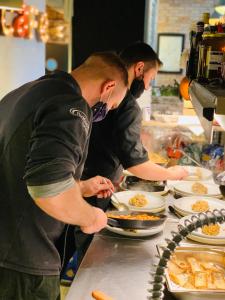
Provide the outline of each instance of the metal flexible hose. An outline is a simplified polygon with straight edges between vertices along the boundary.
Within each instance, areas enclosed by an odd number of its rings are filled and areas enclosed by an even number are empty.
[[[181,241],[189,235],[193,231],[206,225],[225,222],[225,209],[217,210],[216,208],[215,210],[206,212],[207,213],[201,213],[193,215],[188,219],[185,220],[184,225],[178,225],[178,232],[171,231],[172,239],[165,239],[167,243],[167,246],[163,248],[163,252],[159,257],[159,261],[157,265],[154,265],[155,269],[154,271],[150,273],[152,277],[150,284],[153,286],[147,291],[150,293],[149,300],[161,300],[164,298],[165,278],[165,271],[167,266],[167,262],[168,262],[172,254]]]

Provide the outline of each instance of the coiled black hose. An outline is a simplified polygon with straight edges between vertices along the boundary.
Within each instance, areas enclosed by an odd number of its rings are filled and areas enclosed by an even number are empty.
[[[206,225],[225,222],[225,209],[220,210],[216,209],[215,210],[197,214],[191,216],[190,219],[185,220],[184,226],[178,224],[178,232],[171,232],[172,236],[172,239],[166,239],[167,245],[163,250],[163,254],[159,257],[159,261],[154,272],[151,273],[152,277],[152,281],[149,283],[152,284],[152,288],[148,292],[150,293],[149,300],[161,300],[164,298],[165,278],[165,270],[167,266],[167,262],[168,262],[172,254],[181,241],[189,234],[198,228],[200,228]]]

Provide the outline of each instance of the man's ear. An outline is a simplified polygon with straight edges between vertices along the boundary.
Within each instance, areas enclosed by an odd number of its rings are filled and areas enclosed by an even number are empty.
[[[109,94],[109,92],[112,92],[116,85],[116,81],[114,80],[106,80],[108,81],[104,81],[101,86],[101,94]]]
[[[136,63],[134,67],[135,76],[138,77],[142,76],[144,72],[144,65],[145,65],[143,61],[140,61]]]

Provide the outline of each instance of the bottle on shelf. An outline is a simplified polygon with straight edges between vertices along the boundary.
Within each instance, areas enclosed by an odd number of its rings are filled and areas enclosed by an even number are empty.
[[[193,31],[190,32],[190,52],[189,59],[187,65],[187,69],[186,76],[191,80],[196,78],[197,76],[198,61],[199,51],[199,47],[201,43],[204,30],[204,22],[202,21],[198,21],[196,25],[196,30],[195,32]]]
[[[204,24],[204,33],[209,32],[210,32],[210,26],[209,21],[210,17],[210,13],[206,12],[204,13],[203,13],[202,17]]]
[[[224,26],[220,23],[211,26],[207,26],[208,18],[207,14],[204,14],[204,32],[202,36],[202,40],[199,46],[199,56],[198,67],[197,80],[201,83],[206,83],[213,79],[222,78],[221,71],[221,67],[224,60],[225,62],[225,33],[223,30]]]

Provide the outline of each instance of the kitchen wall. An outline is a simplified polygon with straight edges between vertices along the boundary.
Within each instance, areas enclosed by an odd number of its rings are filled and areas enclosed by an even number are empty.
[[[192,23],[194,22],[196,23],[201,17],[203,12],[208,12],[212,13],[214,11],[214,7],[216,3],[216,0],[159,0],[158,7],[158,33],[185,33],[185,48],[189,48],[189,31]],[[173,84],[173,80],[175,79],[179,82],[182,77],[184,76],[184,71],[182,75],[171,74],[159,74],[157,77],[157,85],[168,84]]]
[[[0,101],[5,94],[21,85],[42,75],[45,73],[45,43],[39,42],[34,38],[30,40],[19,38],[12,37],[0,36]],[[23,3],[37,7],[41,11],[45,11],[45,0],[27,0]]]

